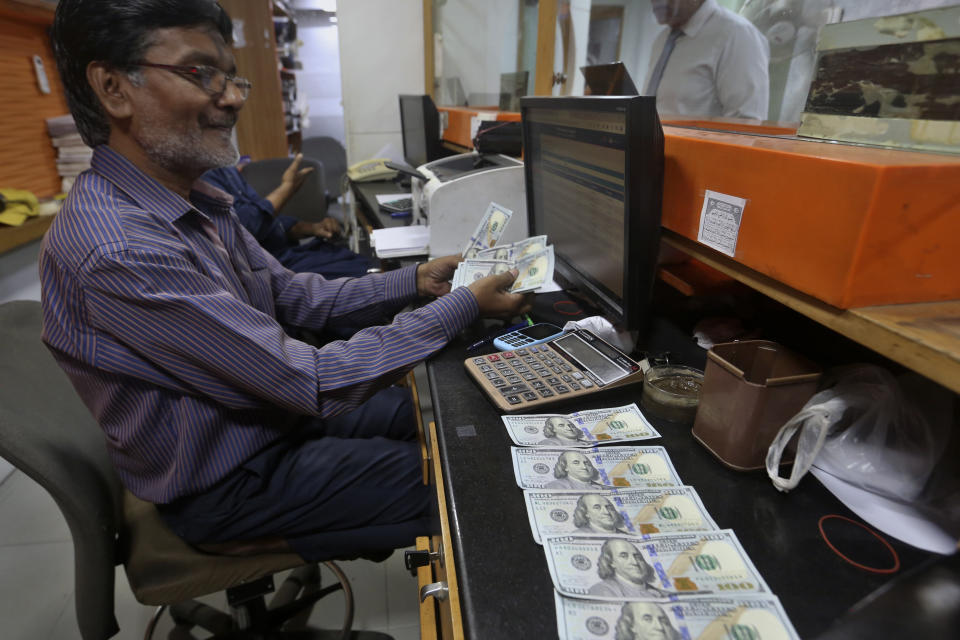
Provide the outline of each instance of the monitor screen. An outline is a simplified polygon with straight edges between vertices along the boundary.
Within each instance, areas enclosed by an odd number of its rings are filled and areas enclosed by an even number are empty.
[[[663,139],[653,97],[605,97],[593,96],[574,98],[523,98],[522,103],[523,137],[528,214],[531,235],[546,234],[554,246],[558,279],[574,288],[602,309],[614,322],[632,330],[641,328],[652,287],[658,252],[663,168]]]
[[[581,67],[585,82],[585,95],[620,95],[631,96],[640,94],[626,68],[622,62],[614,62]]]
[[[499,109],[502,111],[510,111],[515,112],[520,110],[520,98],[528,94],[529,71],[521,71],[511,73],[502,73],[500,76],[500,88]]]
[[[404,157],[405,161],[415,168],[442,157],[440,144],[439,121],[439,114],[432,100],[429,95],[400,95],[399,100]]]

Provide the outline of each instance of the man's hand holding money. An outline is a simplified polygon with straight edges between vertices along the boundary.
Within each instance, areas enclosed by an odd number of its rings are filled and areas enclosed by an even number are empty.
[[[418,265],[416,275],[418,296],[440,296],[450,292],[450,280],[462,258],[458,255],[451,255],[438,258]]]
[[[517,276],[518,271],[514,269],[497,275],[486,276],[469,284],[468,287],[477,300],[480,316],[508,318],[527,313],[532,307],[533,293],[521,294],[510,293],[509,290]]]

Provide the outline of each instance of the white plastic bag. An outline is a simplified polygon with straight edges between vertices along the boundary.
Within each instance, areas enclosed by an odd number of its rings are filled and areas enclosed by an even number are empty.
[[[908,403],[894,377],[884,369],[873,365],[855,365],[831,371],[826,388],[814,395],[801,410],[782,427],[769,448],[766,460],[767,472],[777,490],[787,491],[795,487],[812,465],[860,489],[903,502],[912,501],[920,495],[929,476],[943,452],[949,435],[949,424],[930,425],[922,413]],[[779,476],[779,464],[784,450],[796,431],[799,431],[795,461],[789,479]]]

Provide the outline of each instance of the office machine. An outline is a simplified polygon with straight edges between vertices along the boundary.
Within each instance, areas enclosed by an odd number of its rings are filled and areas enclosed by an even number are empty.
[[[413,224],[428,224],[430,228],[430,256],[438,256],[462,253],[469,236],[491,201],[511,210],[514,214],[499,242],[507,243],[527,238],[528,232],[523,163],[517,159],[498,154],[465,153],[448,157],[419,166],[418,171],[427,177],[427,181],[413,180],[411,186],[413,205]]]
[[[611,322],[623,329],[642,330],[655,278],[660,232],[664,153],[662,132],[653,97],[590,96],[586,97],[524,97],[521,102],[524,144],[529,236],[546,234],[555,250],[555,280],[566,288],[573,289],[600,308]]]
[[[640,94],[635,85],[625,66],[622,62],[609,63],[586,66],[579,68],[584,76],[586,88],[590,91],[587,95],[605,95],[634,96]]]

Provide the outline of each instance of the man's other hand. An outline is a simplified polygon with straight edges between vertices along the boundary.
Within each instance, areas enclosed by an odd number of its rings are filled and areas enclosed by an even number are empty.
[[[422,296],[440,296],[450,292],[450,281],[461,259],[458,254],[438,258],[422,264],[418,265],[416,277],[418,294]]]
[[[327,239],[333,239],[339,236],[341,232],[341,227],[338,221],[331,217],[327,217],[313,224],[314,231],[314,235]]]
[[[302,153],[298,153],[282,175],[281,180],[281,187],[287,189],[291,195],[296,192],[303,183],[307,175],[314,171],[314,167],[308,167],[301,169],[299,167],[303,157]]]
[[[471,283],[468,287],[476,298],[481,316],[488,317],[509,318],[529,312],[532,307],[533,293],[517,294],[508,291],[519,273],[515,269],[501,274],[487,276]]]

